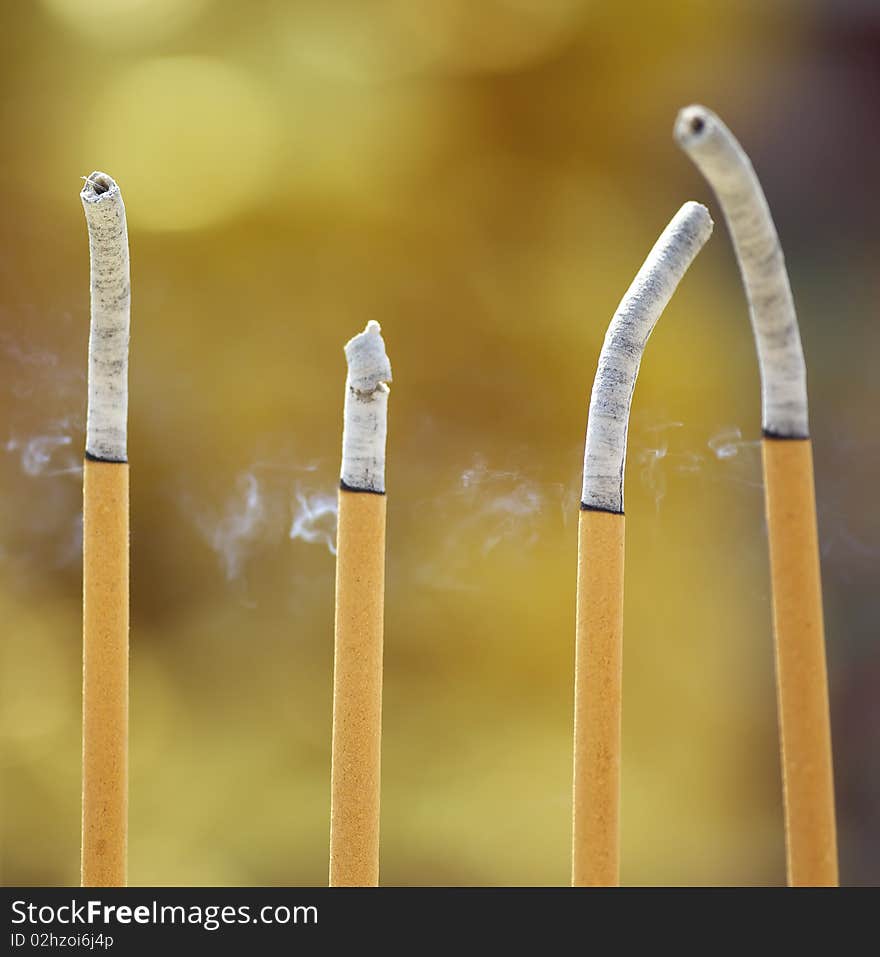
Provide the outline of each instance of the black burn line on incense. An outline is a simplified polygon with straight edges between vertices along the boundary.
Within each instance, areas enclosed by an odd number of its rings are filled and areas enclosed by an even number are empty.
[[[624,511],[620,510],[602,507],[588,504],[581,501],[579,504],[580,511],[599,512],[615,515],[624,515]]]
[[[788,441],[806,441],[810,440],[810,434],[783,434],[766,429],[762,429],[762,437],[769,440]]]
[[[106,463],[107,464],[128,464],[128,458],[113,458],[97,456],[86,450],[84,454],[84,458],[89,461]]]
[[[339,488],[343,491],[354,493],[372,494],[382,496],[386,495],[387,492],[374,489],[357,487],[347,484],[344,480],[340,479]]]

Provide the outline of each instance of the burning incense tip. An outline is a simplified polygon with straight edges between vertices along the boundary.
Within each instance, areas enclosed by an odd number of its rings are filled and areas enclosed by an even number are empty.
[[[80,194],[87,222],[90,248],[91,322],[89,345],[88,401],[86,455],[92,459],[124,463],[127,459],[128,354],[130,319],[129,253],[125,210],[118,184],[107,174],[97,171],[85,178],[85,184]]]
[[[732,133],[715,113],[703,106],[691,105],[680,111],[673,132],[679,145],[690,157],[713,189],[722,207],[732,238],[744,284],[757,346],[762,385],[763,429],[767,436],[785,438],[805,438],[809,435],[805,364],[791,290],[778,237],[766,199],[750,160]]]
[[[711,234],[713,223],[707,209],[698,202],[686,202],[660,236],[621,302],[609,326],[600,355],[590,403],[586,442],[582,500],[582,509],[622,513],[624,506],[623,488],[628,424],[633,391],[645,345],[656,323],[690,265]]]
[[[380,325],[374,321],[370,321],[363,332],[351,339],[344,348],[348,366],[344,418],[341,484],[344,489],[385,494],[385,452],[387,429],[387,409],[389,389],[386,383],[392,379],[391,366],[385,348]]]

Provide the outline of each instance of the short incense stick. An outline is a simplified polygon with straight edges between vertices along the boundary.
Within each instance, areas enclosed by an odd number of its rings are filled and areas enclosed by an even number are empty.
[[[127,877],[129,593],[129,478],[127,460],[127,375],[130,317],[129,254],[125,211],[118,185],[104,173],[94,172],[86,180],[81,196],[89,232],[91,293],[87,428],[84,470],[83,583],[83,709],[81,886],[125,886]]]
[[[795,309],[779,240],[762,187],[747,156],[724,122],[703,106],[691,106],[681,111],[675,125],[675,137],[715,191],[730,229],[749,305],[761,373],[765,494],[773,600],[777,692],[784,784],[788,883],[793,886],[835,886],[838,882],[831,739],[811,441],[809,437],[806,373]]]
[[[348,366],[344,415],[343,446],[338,519],[332,759],[331,782],[330,886],[377,886],[379,874],[380,773],[386,504],[385,487],[385,455],[388,395],[391,370],[379,324],[372,321],[344,347]]]
[[[573,886],[615,886],[619,884],[619,831],[624,550],[624,479],[628,423],[633,392],[646,341],[685,273],[711,234],[713,224],[705,207],[689,201],[680,209],[657,241],[612,318],[601,350],[589,408],[579,529],[576,643],[572,876]]]

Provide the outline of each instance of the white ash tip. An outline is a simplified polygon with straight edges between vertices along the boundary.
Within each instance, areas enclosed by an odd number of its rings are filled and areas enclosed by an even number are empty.
[[[385,451],[387,431],[387,409],[389,394],[387,383],[391,380],[391,369],[379,323],[370,320],[362,332],[351,339],[344,347],[348,368],[344,416],[341,480],[342,487],[349,490],[385,494]]]
[[[682,109],[677,116],[674,128],[674,135],[677,142],[685,149],[695,147],[708,140],[718,125],[716,116],[710,109],[698,104],[693,104]]]
[[[100,171],[95,171],[83,178],[85,184],[80,194],[83,201],[90,203],[97,203],[119,193],[119,188],[114,179],[107,174]]]
[[[349,386],[362,393],[371,393],[385,387],[385,383],[390,382],[392,378],[392,371],[379,323],[370,319],[364,330],[346,343],[344,349],[348,367]]]
[[[91,293],[86,453],[95,459],[118,462],[126,461],[128,387],[127,382],[130,317],[130,277],[127,229],[124,205],[118,185],[108,174],[95,170],[85,178],[80,195],[89,234]]]
[[[684,228],[692,232],[696,240],[702,245],[706,242],[713,232],[714,224],[710,212],[706,206],[696,201],[688,201],[680,208],[677,218]]]
[[[714,191],[728,224],[749,306],[761,374],[763,431],[788,437],[805,437],[809,434],[806,371],[794,303],[780,243],[766,198],[750,159],[732,132],[716,113],[699,104],[688,106],[679,112],[674,128],[676,142],[695,164]]]
[[[600,355],[591,396],[587,427],[581,508],[622,514],[624,510],[624,479],[628,425],[633,394],[643,352],[654,327],[687,270],[712,233],[713,223],[706,206],[689,200],[680,207],[655,244],[620,303],[609,325]]]

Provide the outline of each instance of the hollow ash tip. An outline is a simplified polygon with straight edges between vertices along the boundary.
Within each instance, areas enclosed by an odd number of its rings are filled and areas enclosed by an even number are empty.
[[[713,115],[710,110],[700,105],[691,105],[681,110],[677,117],[674,129],[675,138],[683,148],[696,145],[708,136],[712,126]]]
[[[84,201],[91,202],[98,202],[104,197],[119,191],[118,186],[112,177],[105,173],[96,171],[83,178],[85,184],[81,191],[81,196]]]

